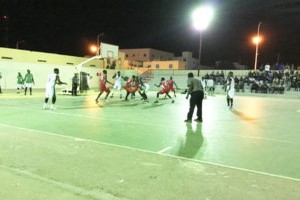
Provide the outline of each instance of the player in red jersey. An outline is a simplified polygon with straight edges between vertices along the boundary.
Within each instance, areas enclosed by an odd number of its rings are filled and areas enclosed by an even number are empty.
[[[167,96],[172,100],[171,103],[174,103],[174,101],[170,95],[169,94],[170,89],[169,88],[167,82],[166,83],[164,76],[163,78],[162,76],[161,81],[159,85],[155,84],[155,86],[160,87],[161,85],[162,89],[158,92],[157,93],[157,98],[155,102],[154,100],[154,103],[158,103],[158,99],[160,94],[166,94],[166,96]]]
[[[138,82],[136,80],[136,76],[134,75],[132,75],[132,78],[128,78],[127,82],[125,84],[124,88],[125,88],[127,93],[126,94],[125,101],[128,101],[128,98],[129,94],[133,94],[137,91],[139,87],[138,86]]]
[[[169,80],[167,82],[170,92],[171,90],[174,94],[174,97],[176,97],[176,92],[174,88],[174,84],[176,88],[178,88],[177,85],[173,80],[172,75]]]
[[[107,101],[107,98],[110,93],[110,89],[107,87],[106,83],[113,84],[107,80],[107,71],[105,70],[104,69],[101,77],[100,80],[100,91],[95,101],[96,101],[97,104],[98,102],[98,100],[103,93],[106,92],[105,101]]]

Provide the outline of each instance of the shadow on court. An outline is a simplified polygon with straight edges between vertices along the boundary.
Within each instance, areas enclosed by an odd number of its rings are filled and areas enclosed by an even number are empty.
[[[194,158],[196,154],[197,154],[203,143],[204,139],[203,140],[202,129],[202,125],[201,123],[197,123],[196,128],[195,126],[194,130],[191,123],[186,123],[186,130],[185,139],[182,143],[178,151],[177,155],[180,156],[188,158]]]

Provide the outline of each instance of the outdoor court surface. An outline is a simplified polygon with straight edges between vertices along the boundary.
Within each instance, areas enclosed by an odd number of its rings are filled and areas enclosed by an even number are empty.
[[[57,110],[42,110],[44,92],[33,92],[33,96],[16,95],[12,93],[0,95],[0,200],[57,199],[67,200],[80,199],[105,199],[162,200],[187,199],[196,200],[235,199],[240,200],[275,199],[300,200],[300,92],[289,98],[284,95],[240,96],[236,94],[233,111],[227,108],[224,94],[209,96],[203,102],[203,123],[184,123],[189,104],[184,94],[178,94],[173,105],[169,99],[161,99],[158,104],[154,104],[155,92],[150,93],[150,103],[142,103],[138,94],[135,100],[127,102],[115,97],[108,102],[95,103],[96,92],[76,97],[65,95],[57,96]]]

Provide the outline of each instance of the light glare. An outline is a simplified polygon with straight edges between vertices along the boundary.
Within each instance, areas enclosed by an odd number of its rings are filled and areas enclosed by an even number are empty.
[[[262,38],[257,36],[253,38],[253,43],[256,44],[260,43],[262,39],[260,39]]]
[[[97,52],[97,48],[98,50],[97,46],[93,45],[91,46],[90,47],[90,51],[94,53]]]
[[[193,23],[194,28],[201,31],[201,30],[205,30],[208,26],[213,17],[213,9],[211,7],[205,6],[206,7],[201,7],[195,10],[192,15]]]

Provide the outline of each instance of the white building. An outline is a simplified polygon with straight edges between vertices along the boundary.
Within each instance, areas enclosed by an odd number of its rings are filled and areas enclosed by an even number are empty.
[[[173,69],[196,69],[198,65],[198,60],[193,58],[192,56],[192,52],[182,52],[182,56],[180,57],[176,57],[175,58],[174,53],[153,49],[149,48],[139,48],[135,49],[120,49],[119,51],[124,53],[125,55],[125,61],[126,59],[128,66],[124,68],[140,67],[157,68],[155,69],[159,68],[157,66],[172,66]],[[179,62],[175,62],[174,64],[174,61],[181,61]],[[155,64],[151,63],[155,61]],[[164,62],[160,64],[159,63],[159,62]],[[170,62],[169,64],[166,62]],[[167,67],[162,67],[165,68]]]

